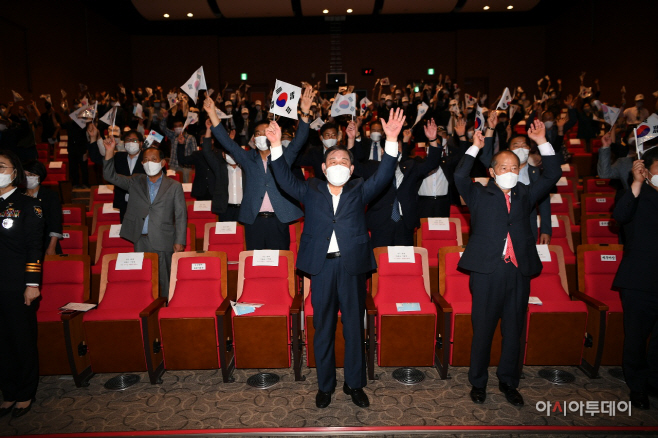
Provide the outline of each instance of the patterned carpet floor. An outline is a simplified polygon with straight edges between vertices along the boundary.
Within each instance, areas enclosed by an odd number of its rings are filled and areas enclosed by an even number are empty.
[[[539,413],[536,407],[537,402],[628,401],[628,390],[624,383],[611,376],[608,367],[601,367],[601,379],[589,379],[576,367],[559,367],[574,374],[576,378],[572,384],[555,385],[537,375],[541,367],[526,367],[520,389],[526,403],[524,408],[510,406],[498,390],[495,367],[491,367],[487,402],[480,406],[470,401],[467,368],[450,368],[451,379],[440,380],[435,368],[419,368],[425,375],[425,380],[413,386],[400,384],[392,378],[393,368],[377,368],[379,380],[369,382],[366,390],[372,405],[367,409],[357,408],[340,389],[342,382],[342,368],[338,373],[338,388],[329,407],[322,410],[315,408],[317,385],[315,369],[304,368],[305,381],[295,382],[292,369],[276,370],[259,370],[277,373],[282,379],[269,389],[255,389],[245,383],[257,370],[235,370],[235,383],[223,384],[220,371],[169,371],[164,374],[162,385],[151,385],[146,374],[140,374],[142,381],[123,391],[109,391],[102,386],[113,374],[100,374],[91,379],[89,388],[76,388],[68,376],[42,376],[34,408],[28,415],[17,419],[7,417],[0,419],[0,435],[141,431],[157,431],[252,428],[372,427],[425,426],[593,426],[610,428],[606,436],[617,434],[616,427],[658,427],[658,400],[652,399],[652,409],[648,411],[632,410],[630,417],[627,413],[583,415],[569,412],[565,415]],[[477,436],[519,436],[519,431],[484,431]],[[442,436],[470,436],[474,434],[454,430]],[[437,434],[418,431],[418,436],[433,436]],[[396,436],[411,435],[413,431],[401,431]],[[575,430],[567,436],[578,434]]]

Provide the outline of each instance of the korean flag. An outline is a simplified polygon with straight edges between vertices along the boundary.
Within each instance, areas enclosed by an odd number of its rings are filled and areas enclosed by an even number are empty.
[[[508,87],[506,87],[497,106],[496,110],[507,110],[512,99],[510,92]]]
[[[334,117],[342,115],[350,115],[354,116],[356,108],[356,97],[355,93],[351,93],[345,95],[337,94],[331,109],[331,116]]]
[[[474,129],[477,130],[483,131],[486,125],[484,116],[482,108],[478,105],[476,103],[476,111],[474,125]]]
[[[281,116],[297,120],[298,119],[297,112],[298,101],[301,97],[301,88],[279,80],[277,78],[274,90],[270,105],[270,113]]]

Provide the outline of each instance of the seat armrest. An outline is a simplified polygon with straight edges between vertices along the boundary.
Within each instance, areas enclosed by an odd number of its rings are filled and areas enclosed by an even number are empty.
[[[369,315],[376,315],[377,313],[377,309],[374,302],[372,295],[368,292],[366,295],[366,302],[365,302],[368,316]]]
[[[453,312],[453,310],[451,306],[439,292],[433,291],[431,294],[432,299],[434,302],[436,306],[440,307],[443,312]]]
[[[595,309],[601,311],[609,311],[609,306],[602,302],[594,298],[579,291],[573,291],[572,294],[572,298],[582,301],[589,307],[593,307]]]
[[[299,314],[301,310],[302,296],[300,293],[296,294],[291,305],[290,310],[290,314]]]
[[[147,308],[140,312],[140,318],[149,317],[160,309],[166,303],[166,299],[162,297],[155,299]]]
[[[228,297],[224,299],[224,300],[220,305],[216,311],[216,316],[221,316],[225,315],[229,312],[230,312],[232,308],[230,303],[230,299]]]
[[[83,314],[87,312],[77,311],[73,311],[75,312],[67,313],[62,313],[61,316],[61,321],[65,321],[65,320],[69,321],[77,317],[82,314]],[[85,304],[97,304],[94,300],[90,299],[89,299],[83,303]],[[90,311],[95,309],[98,307],[94,307],[96,308],[90,309]]]

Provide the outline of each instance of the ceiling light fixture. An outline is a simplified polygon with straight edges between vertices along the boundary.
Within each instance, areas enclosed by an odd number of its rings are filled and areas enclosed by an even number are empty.
[[[324,9],[322,12],[325,14],[328,14],[329,12],[329,10],[328,9]]]
[[[506,8],[509,10],[513,9],[513,7],[514,6],[510,5]]]
[[[351,9],[347,9],[347,13],[351,13],[354,11]]]
[[[484,10],[488,10],[491,8],[488,6],[484,6],[483,8]]]
[[[192,14],[191,12],[186,15],[189,17],[193,17],[193,12]]]
[[[166,12],[163,16],[165,17],[163,18],[168,18],[171,16],[167,13]]]

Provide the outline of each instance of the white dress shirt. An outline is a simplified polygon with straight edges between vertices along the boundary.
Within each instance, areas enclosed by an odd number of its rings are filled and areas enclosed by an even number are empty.
[[[240,166],[235,166],[235,168],[227,163],[228,175],[228,192],[229,196],[228,201],[229,204],[241,204],[243,196],[242,177],[242,171]]]

